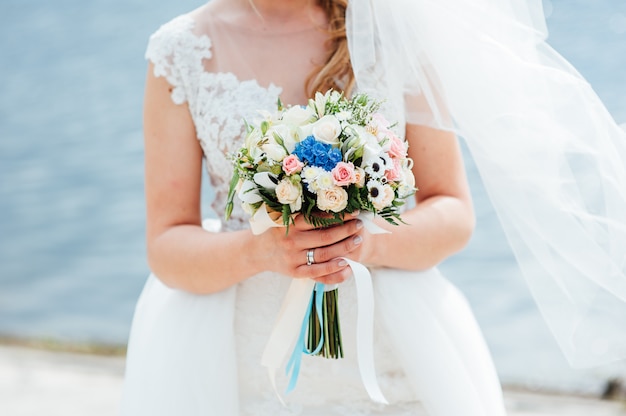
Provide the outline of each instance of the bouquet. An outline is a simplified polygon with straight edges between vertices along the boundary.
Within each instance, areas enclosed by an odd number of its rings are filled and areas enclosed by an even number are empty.
[[[416,191],[411,159],[407,155],[407,143],[394,132],[392,124],[378,111],[382,103],[362,94],[347,98],[333,89],[323,94],[318,92],[307,106],[295,106],[287,108],[278,100],[276,113],[262,112],[262,118],[251,124],[246,123],[247,133],[244,146],[233,156],[234,172],[230,186],[225,215],[227,220],[232,213],[234,194],[238,195],[244,211],[254,216],[259,210],[265,210],[285,226],[287,232],[295,214],[303,215],[305,220],[316,227],[327,227],[342,223],[347,214],[358,212],[370,212],[395,225],[401,222],[400,208],[408,197]],[[307,352],[329,358],[343,358],[337,302],[337,288],[326,291],[314,290],[307,332]],[[315,300],[323,292],[322,303]]]

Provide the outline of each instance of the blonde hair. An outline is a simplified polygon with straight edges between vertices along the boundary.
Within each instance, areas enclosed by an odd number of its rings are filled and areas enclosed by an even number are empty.
[[[312,97],[316,91],[325,92],[331,88],[349,95],[354,85],[354,76],[350,60],[346,34],[345,17],[348,0],[318,0],[318,3],[326,13],[328,20],[328,26],[327,30],[329,35],[328,44],[328,54],[325,63],[314,70],[309,76],[306,81],[305,88],[307,95]]]

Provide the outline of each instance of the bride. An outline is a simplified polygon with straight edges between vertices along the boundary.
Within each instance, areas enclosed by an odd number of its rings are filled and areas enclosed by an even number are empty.
[[[499,382],[485,343],[464,296],[437,271],[436,265],[465,246],[475,226],[472,205],[452,119],[460,111],[447,88],[445,72],[429,72],[445,51],[415,57],[430,60],[418,68],[406,63],[397,37],[386,43],[381,33],[399,34],[398,26],[373,29],[376,19],[395,8],[409,7],[406,1],[392,2],[365,16],[366,2],[340,0],[213,0],[202,7],[171,20],[151,36],[146,55],[149,61],[144,112],[148,258],[152,273],[137,304],[129,345],[122,408],[123,415],[349,415],[364,414],[454,416],[496,416],[505,414]],[[256,236],[248,230],[246,213],[236,206],[228,222],[203,222],[200,207],[201,168],[204,160],[216,196],[212,208],[222,218],[232,171],[229,155],[240,147],[245,131],[243,119],[253,120],[261,109],[275,111],[277,98],[290,105],[304,105],[315,92],[332,88],[346,92],[363,91],[387,98],[388,118],[398,120],[407,140],[418,190],[413,206],[402,214],[405,224],[392,228],[382,220],[377,223],[392,233],[370,235],[358,218],[349,218],[344,224],[320,231],[298,217],[288,234],[278,227]],[[297,388],[279,403],[260,358],[290,281],[307,278],[322,283],[341,283],[340,308],[346,358],[340,361],[305,356]],[[354,336],[356,305],[351,268],[343,257],[369,265],[373,278],[376,314],[374,348],[377,378],[389,405],[376,404],[368,398],[359,377]],[[447,51],[446,56],[464,57],[468,51]],[[404,81],[393,76],[399,67],[405,74]],[[429,22],[423,19],[416,30],[427,30]],[[377,33],[376,42],[362,39],[370,33]],[[442,12],[430,4],[433,19]],[[279,378],[279,394],[284,389],[285,378]],[[427,46],[414,44],[415,50],[428,51]],[[346,16],[353,18],[346,33]],[[419,74],[414,80],[405,75]]]

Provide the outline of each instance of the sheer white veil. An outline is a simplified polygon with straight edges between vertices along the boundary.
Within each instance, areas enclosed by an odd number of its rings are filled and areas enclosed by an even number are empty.
[[[546,43],[547,32],[540,0],[350,0],[347,13],[348,39],[358,90],[386,98],[391,109],[403,110],[407,122],[453,131],[465,139],[521,269],[541,312],[571,365],[581,368],[626,358],[626,134],[614,121],[590,86],[573,67]]]

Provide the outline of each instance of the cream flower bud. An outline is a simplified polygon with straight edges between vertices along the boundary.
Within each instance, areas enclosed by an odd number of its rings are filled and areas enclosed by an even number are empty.
[[[268,158],[277,162],[281,162],[287,155],[286,150],[280,145],[276,143],[270,143],[272,142],[262,145],[262,150],[267,154]]]
[[[355,185],[359,188],[361,188],[365,186],[366,173],[365,170],[359,167],[355,167]]]

